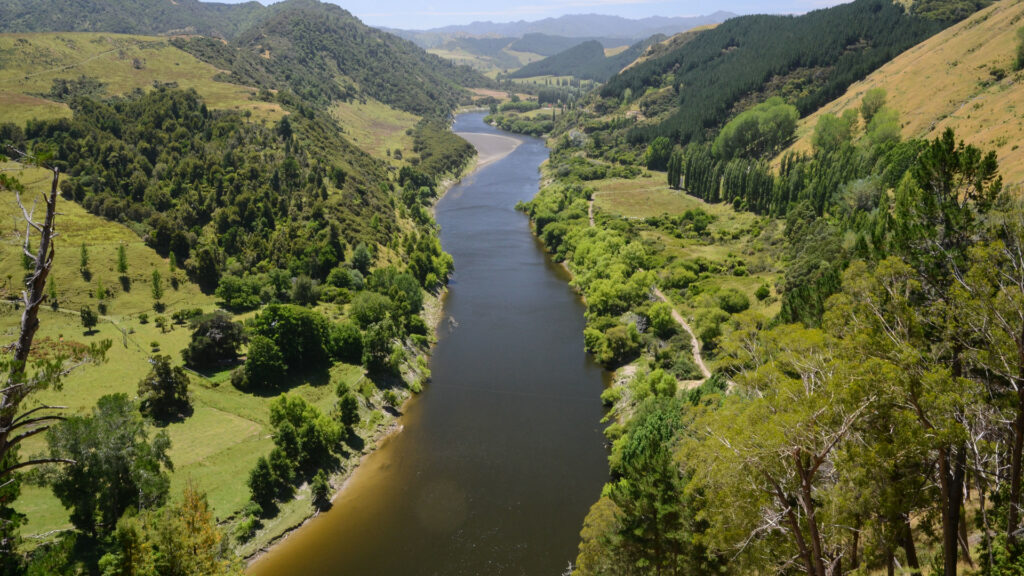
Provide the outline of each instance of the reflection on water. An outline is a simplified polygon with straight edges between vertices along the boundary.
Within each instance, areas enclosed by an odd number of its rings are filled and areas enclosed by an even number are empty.
[[[576,555],[579,531],[589,505],[596,501],[607,473],[600,421],[603,372],[583,354],[583,307],[568,286],[564,270],[548,261],[529,229],[527,218],[513,209],[517,202],[530,199],[538,190],[538,167],[548,156],[542,141],[530,138],[507,157],[479,170],[454,187],[436,207],[443,247],[454,256],[456,269],[445,304],[445,315],[431,365],[433,381],[422,395],[410,402],[402,421],[405,429],[363,463],[331,510],[295,533],[249,570],[252,575],[559,575]],[[497,133],[482,122],[482,113],[459,116],[455,131]]]

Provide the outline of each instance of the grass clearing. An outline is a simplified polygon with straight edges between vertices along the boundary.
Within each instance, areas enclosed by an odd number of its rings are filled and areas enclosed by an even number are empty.
[[[211,108],[250,111],[256,120],[276,121],[285,114],[279,105],[250,99],[256,89],[214,80],[221,71],[172,46],[166,38],[100,33],[18,33],[0,35],[0,121],[22,122],[32,118],[40,119],[70,117],[70,109],[64,104],[50,100],[48,96],[55,79],[76,79],[83,76],[101,79],[107,95],[123,95],[137,89],[148,90],[156,82],[174,82],[183,88],[194,88]]]
[[[52,276],[56,282],[61,310],[43,306],[35,347],[44,347],[60,340],[88,343],[110,338],[113,342],[106,364],[86,366],[70,374],[61,390],[48,390],[32,396],[29,407],[43,402],[68,406],[68,413],[87,414],[103,394],[124,393],[135,398],[139,381],[150,371],[149,357],[155,353],[170,355],[176,363],[191,336],[187,326],[173,325],[165,332],[156,326],[151,289],[152,270],[160,270],[164,278],[164,316],[169,318],[175,310],[198,307],[210,312],[216,308],[215,298],[204,294],[179,271],[178,289],[171,287],[169,263],[144,244],[134,232],[119,224],[94,216],[73,202],[60,200],[58,207],[56,254]],[[243,393],[230,385],[227,369],[208,378],[192,373],[191,391],[194,412],[182,421],[169,424],[166,429],[172,440],[171,456],[176,466],[171,475],[171,497],[179,497],[186,480],[191,478],[206,492],[215,516],[222,521],[235,515],[249,500],[248,473],[258,458],[270,452],[269,404],[277,397]],[[24,272],[21,262],[17,205],[12,192],[0,192],[0,222],[6,223],[0,241],[0,281],[4,282],[0,295],[0,332],[5,342],[16,338],[21,309],[5,301],[18,293]],[[15,508],[29,515],[28,525],[21,530],[29,547],[47,540],[34,536],[70,528],[67,512],[48,487],[25,485]],[[360,366],[336,365],[327,373],[300,378],[288,392],[301,396],[328,412],[336,400],[333,383],[345,380],[353,389],[364,376]],[[281,505],[282,514],[268,522],[255,539],[238,550],[249,555],[309,516],[312,511],[306,487],[297,499]],[[93,333],[84,333],[77,310],[85,304],[97,309],[96,288],[99,282],[113,294],[107,299],[109,310]],[[15,170],[12,164],[2,166],[28,186],[27,202],[48,187],[48,173],[39,169]],[[130,290],[124,290],[116,272],[116,250],[123,243],[128,251]],[[36,436],[24,444],[22,454],[36,454],[46,451],[45,437]],[[86,280],[80,271],[80,246],[87,243],[92,279]],[[378,428],[364,432],[369,446],[394,419],[385,413]],[[373,406],[363,406],[363,419],[369,421]],[[143,312],[150,317],[146,324],[140,323]]]
[[[332,116],[343,126],[345,133],[354,144],[370,154],[380,159],[387,159],[387,150],[401,150],[408,154],[412,154],[413,136],[405,134],[407,130],[413,128],[420,119],[418,116],[391,108],[384,104],[368,98],[365,102],[348,102],[335,104],[331,109]]]
[[[781,277],[778,255],[773,248],[778,243],[766,242],[750,232],[756,228],[766,228],[769,239],[781,229],[778,223],[771,225],[770,220],[748,212],[737,212],[728,203],[709,204],[682,191],[669,188],[663,172],[650,172],[650,178],[601,180],[587,183],[594,188],[595,214],[605,213],[636,220],[665,216],[676,216],[691,210],[702,210],[715,218],[708,227],[708,233],[697,237],[690,235],[680,238],[658,229],[646,229],[639,232],[646,245],[665,258],[667,269],[676,261],[704,259],[716,269],[705,274],[696,284],[700,293],[713,293],[723,289],[733,288],[747,295],[752,309],[767,317],[777,316],[781,304],[774,288]],[[667,296],[683,315],[691,319],[703,300],[687,291],[665,290]],[[760,302],[753,294],[759,287],[766,284],[772,289],[772,295]],[[743,268],[739,276],[736,268]]]

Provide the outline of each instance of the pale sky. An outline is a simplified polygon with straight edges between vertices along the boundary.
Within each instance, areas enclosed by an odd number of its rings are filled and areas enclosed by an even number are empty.
[[[720,10],[741,14],[762,13],[800,13],[841,3],[845,0],[777,0],[771,1],[735,0],[455,0],[326,0],[342,6],[369,25],[408,29],[422,29],[481,21],[504,22],[522,20],[536,20],[568,14],[594,13],[636,18],[652,16],[691,16],[707,14]],[[268,0],[260,0],[265,4],[272,3]],[[233,2],[243,0],[219,0]]]

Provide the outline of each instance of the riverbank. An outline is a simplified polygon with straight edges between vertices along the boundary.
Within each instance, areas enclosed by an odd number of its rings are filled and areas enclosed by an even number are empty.
[[[289,538],[320,514],[311,505],[310,486],[304,485],[298,489],[295,499],[282,505],[282,513],[261,530],[250,542],[238,547],[238,552],[245,560],[248,567],[252,568],[275,547]],[[335,491],[331,499],[332,504],[345,494],[356,471],[364,467],[366,460],[404,429],[401,419],[416,395],[407,389],[400,391],[400,407],[394,411],[383,411],[383,418],[365,439],[365,446],[360,452],[351,454],[342,464],[338,472],[331,475],[330,482]],[[448,190],[483,167],[503,159],[514,151],[523,142],[516,138],[475,133],[458,133],[477,149],[477,155],[465,168],[461,176],[443,181],[439,186],[439,199],[444,197]],[[445,285],[436,294],[430,293],[424,297],[422,316],[427,326],[432,327],[431,347],[435,346],[444,317],[444,301],[449,289]],[[402,374],[408,383],[416,380],[416,374]]]
[[[475,147],[478,153],[474,171],[505,158],[513,152],[522,144],[522,140],[509,136],[471,132],[457,132],[456,134],[466,140]]]
[[[394,576],[415,573],[503,575],[557,573],[576,555],[579,526],[607,477],[606,455],[598,426],[603,412],[598,397],[604,385],[602,371],[585,357],[578,342],[583,326],[582,308],[562,275],[538,248],[525,218],[513,208],[537,193],[537,166],[548,156],[542,142],[526,138],[473,139],[499,145],[493,152],[505,159],[487,162],[493,150],[483,150],[475,169],[447,193],[436,209],[444,249],[456,259],[456,271],[442,305],[423,316],[440,317],[439,342],[432,350],[430,390],[409,404],[400,419],[404,431],[389,438],[371,458],[367,458],[337,496],[334,508],[284,540],[251,569],[252,576],[349,573]],[[490,132],[479,114],[458,118],[455,126],[471,132]]]

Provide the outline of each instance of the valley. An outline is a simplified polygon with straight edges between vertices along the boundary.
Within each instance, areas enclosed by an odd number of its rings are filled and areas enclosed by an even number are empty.
[[[417,30],[400,29],[404,16],[314,0],[227,4],[190,0],[0,1],[0,260],[0,367],[0,573],[114,575],[439,574],[708,575],[1013,574],[1024,568],[1020,507],[1024,498],[1024,214],[1018,94],[1024,75],[1024,4],[1018,0],[861,0],[743,15],[734,1],[705,17],[657,17],[645,5],[604,6],[609,14],[570,14],[555,6],[508,6],[540,14],[532,21],[468,23],[460,10],[425,10]]]

